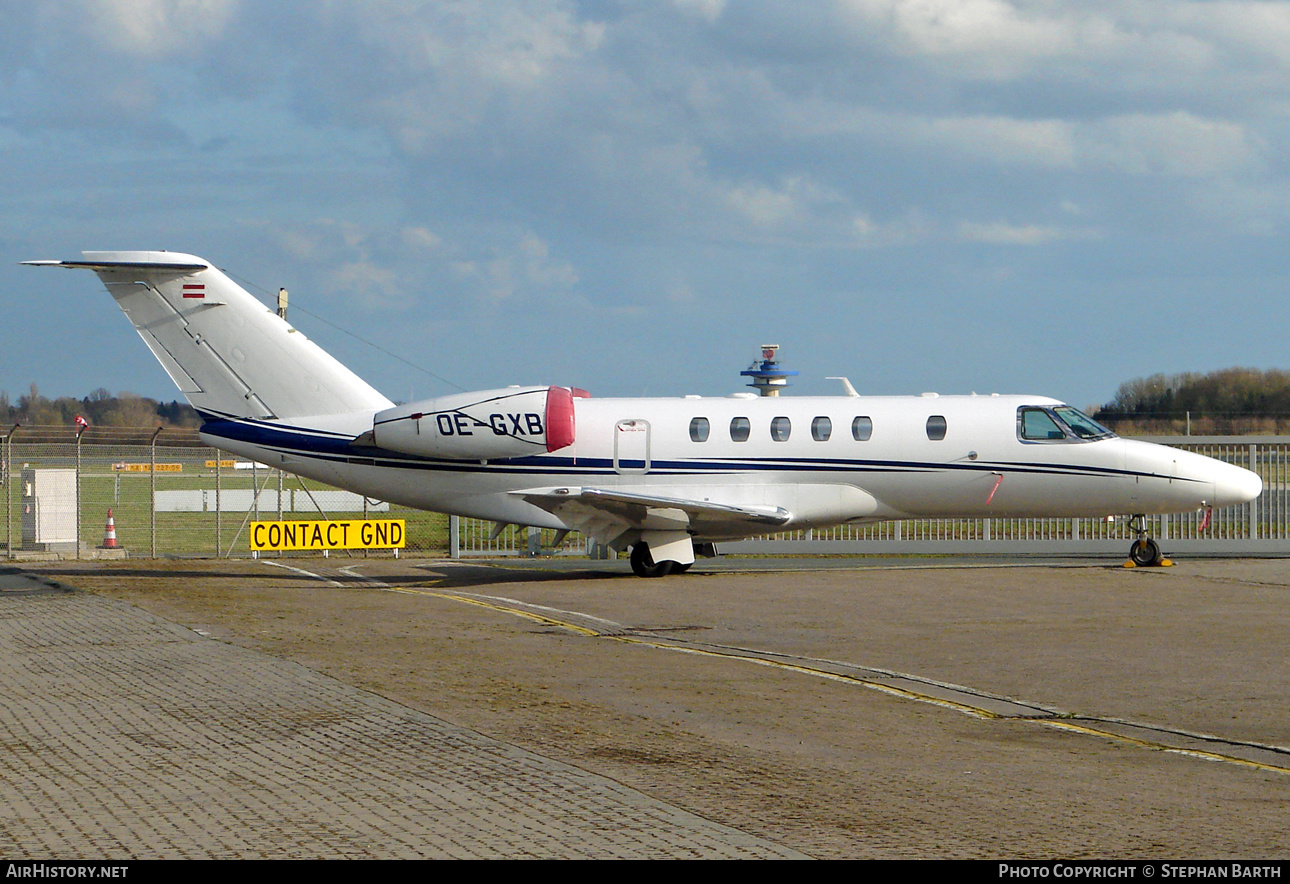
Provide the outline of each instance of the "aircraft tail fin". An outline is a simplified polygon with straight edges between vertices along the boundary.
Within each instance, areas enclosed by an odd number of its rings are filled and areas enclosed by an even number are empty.
[[[27,264],[90,269],[98,276],[185,397],[197,410],[214,416],[271,419],[379,410],[391,407],[391,402],[208,262],[192,255],[153,251],[83,252],[83,261],[34,261]]]

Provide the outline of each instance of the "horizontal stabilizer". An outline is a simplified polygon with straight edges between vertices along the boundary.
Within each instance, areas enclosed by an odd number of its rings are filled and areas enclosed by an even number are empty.
[[[127,251],[119,252],[85,252],[81,261],[28,261],[28,265],[94,270],[187,400],[202,413],[226,417],[268,419],[374,411],[389,408],[393,404],[212,265],[196,256],[162,251]]]
[[[20,262],[24,266],[57,266],[82,269],[103,270],[146,269],[154,271],[164,270],[188,272],[207,269],[210,265],[203,263],[169,261],[165,259],[172,257],[169,253],[161,252],[153,253],[136,253],[164,256],[162,259],[153,261],[140,260],[126,261],[73,261],[39,260]]]

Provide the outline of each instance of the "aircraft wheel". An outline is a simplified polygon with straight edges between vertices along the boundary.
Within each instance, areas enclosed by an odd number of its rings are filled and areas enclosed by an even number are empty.
[[[694,563],[693,562],[684,564],[678,563],[672,563],[672,567],[670,573],[677,574],[684,573],[690,569]]]
[[[631,548],[630,559],[633,572],[639,577],[663,577],[672,571],[674,563],[670,561],[666,561],[655,564],[649,552],[648,545],[644,543],[638,543]]]
[[[1130,550],[1130,559],[1136,566],[1157,566],[1161,564],[1163,557],[1159,545],[1153,540],[1149,538],[1141,538],[1133,543]]]

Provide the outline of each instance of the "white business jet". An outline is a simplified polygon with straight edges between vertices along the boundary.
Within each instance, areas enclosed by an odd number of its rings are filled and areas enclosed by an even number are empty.
[[[1145,528],[1145,515],[1238,505],[1256,498],[1263,485],[1254,472],[1189,452],[1119,437],[1084,414],[1056,400],[1030,395],[876,397],[844,396],[600,399],[564,386],[516,387],[452,395],[396,406],[208,262],[185,253],[85,251],[81,261],[35,261],[30,264],[94,270],[178,387],[203,418],[202,439],[223,450],[362,494],[414,507],[511,524],[579,531],[630,556],[634,571],[644,577],[683,572],[701,555],[714,555],[717,542],[797,529],[911,518],[1131,516],[1136,538],[1129,554],[1138,565],[1160,564],[1162,552]]]

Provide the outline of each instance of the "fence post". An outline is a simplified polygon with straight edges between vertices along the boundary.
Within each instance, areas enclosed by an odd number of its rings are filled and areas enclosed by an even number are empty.
[[[222,546],[221,535],[222,531],[221,516],[222,511],[221,506],[221,461],[219,449],[213,449],[215,456],[216,470],[215,474],[216,482],[215,523],[215,549],[217,558],[222,557]]]
[[[12,438],[19,428],[20,424],[16,422],[4,438],[5,447],[3,469],[3,482],[6,499],[6,554],[8,558],[13,559],[12,502]]]
[[[156,540],[157,536],[156,515],[156,440],[164,428],[158,427],[153,434],[150,441],[150,557],[155,559],[157,555]]]
[[[449,544],[449,554],[451,559],[461,559],[460,536],[460,518],[456,515],[450,515],[448,524]]]
[[[81,557],[81,485],[82,451],[81,437],[86,427],[78,427],[76,434],[75,508],[75,557],[78,561]]]
[[[1262,495],[1250,502],[1250,522],[1247,535],[1252,539],[1256,540],[1260,538],[1260,526],[1259,501]],[[1258,445],[1252,442],[1249,446],[1249,469],[1259,474],[1258,465]]]

